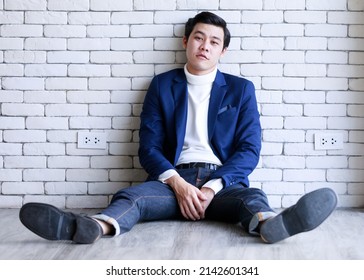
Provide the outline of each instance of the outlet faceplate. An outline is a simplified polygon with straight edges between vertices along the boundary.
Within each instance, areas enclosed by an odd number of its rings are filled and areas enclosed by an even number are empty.
[[[340,133],[336,133],[322,132],[320,133],[316,133],[315,136],[315,150],[339,150],[343,149],[343,135]]]
[[[106,149],[106,133],[100,132],[85,132],[81,131],[83,132],[78,132],[78,148],[81,149]]]

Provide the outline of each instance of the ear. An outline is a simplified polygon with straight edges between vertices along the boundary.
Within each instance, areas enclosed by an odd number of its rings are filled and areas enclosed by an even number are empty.
[[[187,42],[188,40],[186,36],[184,36],[182,40],[184,50],[185,49],[187,48]]]

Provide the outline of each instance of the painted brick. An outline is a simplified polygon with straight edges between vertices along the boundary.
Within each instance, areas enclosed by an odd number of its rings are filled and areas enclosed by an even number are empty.
[[[37,103],[41,104],[46,103],[66,103],[66,92],[64,91],[25,91],[24,94],[24,102],[29,103]]]
[[[72,38],[68,40],[68,49],[71,50],[89,50],[87,51],[94,50],[109,50],[110,48],[110,38]]]
[[[4,11],[1,10],[0,13],[0,23],[3,24],[19,24],[23,23],[24,17],[23,12]]]
[[[242,23],[282,23],[283,21],[283,12],[281,11],[250,11],[244,10],[242,13]]]
[[[307,78],[306,81],[306,89],[313,90],[332,90],[336,89],[340,90],[344,90],[348,89],[348,79],[344,78]]]
[[[91,168],[108,168],[112,169],[119,168],[126,168],[124,169],[132,168],[132,158],[128,156],[94,156],[92,157],[91,158]]]
[[[90,58],[90,62],[95,63],[116,63],[114,62],[123,63],[132,63],[133,61],[133,54],[129,52],[108,51],[97,51],[95,52],[91,52]]]
[[[43,32],[43,27],[40,25],[33,25],[27,24],[29,25],[2,25],[0,29],[2,38],[3,37],[38,37],[42,36]]]
[[[263,104],[262,107],[261,113],[262,115],[275,116],[301,116],[303,113],[303,107],[300,105],[296,105],[292,104],[288,105],[289,104]]]
[[[128,37],[129,35],[129,26],[125,25],[92,25],[87,27],[87,36],[90,37],[114,37],[112,38],[119,37]]]
[[[22,50],[23,48],[23,39],[19,38],[0,38],[0,50]]]
[[[348,55],[347,52],[339,51],[307,51],[305,58],[306,62],[309,63],[330,63],[343,64],[347,63],[348,59]]]
[[[174,0],[173,1],[169,0],[156,0],[150,1],[138,0],[134,0],[134,9],[137,10],[175,10],[176,8],[176,1]]]
[[[270,36],[274,37],[279,36],[277,37],[286,36],[303,36],[304,30],[304,26],[301,24],[263,24],[261,28],[261,35],[264,36]]]
[[[46,132],[41,130],[5,130],[4,133],[3,137],[5,142],[15,143],[24,142],[46,142]]]
[[[348,33],[347,30],[347,26],[343,25],[337,25],[333,24],[329,25],[325,24],[309,24],[305,25],[305,35],[307,36],[328,37],[346,37]]]
[[[74,116],[87,116],[88,114],[88,107],[87,105],[73,104],[49,104],[45,107],[46,111],[45,115],[51,117]]]
[[[81,37],[86,37],[86,28],[85,26],[77,25],[49,25],[44,27],[44,36],[47,37],[60,37],[64,38]]]
[[[305,59],[305,53],[302,51],[264,51],[262,57],[263,62],[266,63],[303,63]]]
[[[345,0],[335,0],[337,1],[323,0],[319,1],[313,0],[307,0],[306,3],[306,5],[307,9],[312,10],[346,10],[347,1]]]
[[[3,103],[9,102],[12,103],[19,103],[23,102],[23,95],[21,91],[14,91],[10,90],[10,91],[3,90],[1,91],[0,92],[0,102]]]
[[[362,13],[358,12],[329,12],[328,15],[328,23],[348,24],[363,24],[364,22],[364,20],[362,16]]]
[[[110,92],[108,91],[68,91],[67,96],[67,100],[72,103],[109,103],[110,101]]]
[[[328,156],[326,157],[307,157],[306,162],[307,168],[316,168],[320,169],[325,168],[331,169],[329,168],[347,168],[348,164],[347,157],[343,156]]]
[[[64,50],[66,49],[66,45],[67,43],[65,39],[61,38],[26,38],[25,41],[24,46],[26,50]]]
[[[134,50],[132,51],[143,50],[153,50],[153,45],[154,43],[152,38],[115,38],[111,39],[111,50],[123,51],[127,51]]]
[[[100,65],[80,64],[74,64],[68,66],[68,74],[69,76],[88,77],[104,77],[111,76],[111,70],[109,65]]]
[[[95,12],[89,11],[87,12],[69,12],[68,15],[68,20],[69,24],[92,25],[95,24],[109,24],[111,20],[110,19],[110,13],[108,12]]]
[[[26,11],[25,14],[25,23],[30,24],[67,24],[67,13],[62,11],[63,12],[44,11],[46,12],[40,11]]]
[[[326,65],[322,64],[285,64],[284,69],[284,76],[303,77],[319,76],[318,77],[326,76]]]
[[[357,25],[353,25],[349,26],[349,37],[364,37],[364,32],[362,27],[361,29],[361,25],[355,26]]]
[[[45,184],[45,194],[50,195],[71,195],[69,194],[78,195],[83,195],[87,194],[87,183],[79,182],[49,182]]]
[[[87,78],[72,78],[68,77],[66,78],[47,78],[46,81],[46,89],[49,90],[83,90],[87,89]]]
[[[153,19],[154,17],[153,12],[138,12],[132,11],[134,12],[113,12],[111,16],[111,23],[114,24],[151,24],[153,23]],[[156,12],[156,16],[155,17],[156,23],[158,23],[158,12]],[[96,13],[99,14],[101,13]],[[92,22],[94,21],[89,21]]]
[[[12,77],[8,77],[10,78],[3,78],[2,83],[4,89],[15,90],[40,90],[44,89],[44,80],[43,78],[23,77],[16,78]]]
[[[73,129],[106,129],[111,128],[111,119],[106,117],[71,117],[69,127]]]
[[[306,169],[302,169],[292,170],[288,169],[283,171],[283,179],[286,181],[300,182],[325,181],[326,177],[326,173],[325,170]]]
[[[47,4],[47,0],[35,0],[31,1],[13,0],[4,0],[4,8],[7,10],[46,10]]]
[[[24,181],[31,181],[29,182],[36,181],[64,181],[65,177],[65,171],[61,169],[25,169],[23,173],[24,179]]]
[[[89,62],[89,53],[85,51],[51,51],[47,53],[48,64],[49,63],[84,63]]]
[[[313,38],[307,37],[288,37],[286,40],[286,49],[291,50],[323,50],[327,49],[327,39],[318,37]]]
[[[61,10],[74,11],[84,11],[89,9],[89,0],[80,0],[76,1],[70,0],[63,0],[62,2],[55,0],[47,0],[48,4],[48,9],[51,10]]]
[[[43,77],[48,76],[46,77],[62,76],[66,76],[67,74],[67,67],[66,65],[56,64],[31,64],[25,66],[25,76],[36,77]]]
[[[364,43],[364,39],[348,38],[330,38],[328,41],[328,49],[331,50],[343,50],[360,51],[362,50],[362,46]]]
[[[26,120],[26,128],[29,129],[68,129],[68,118],[64,117],[28,117]]]
[[[262,8],[263,2],[262,0],[250,1],[229,0],[220,0],[220,8],[223,9],[235,9],[250,10],[248,9],[254,10],[258,9],[258,10]]]
[[[108,204],[108,198],[104,196],[94,196],[86,195],[82,196],[76,195],[78,196],[71,196],[67,197],[66,206],[66,207],[71,209],[84,208],[88,209],[91,208],[105,208]]]
[[[347,110],[346,106],[343,104],[338,105],[334,104],[335,105],[329,104],[306,104],[304,107],[304,115],[307,116],[346,116]]]
[[[25,127],[25,118],[23,117],[1,117],[0,115],[0,129],[24,129]]]
[[[23,67],[23,65],[17,64],[10,64],[6,65],[4,64],[0,64],[0,76],[4,77],[9,76],[23,76],[24,72]]]
[[[306,129],[324,129],[326,126],[326,119],[322,117],[286,117],[285,122],[285,128],[290,129],[299,129],[297,128]]]
[[[91,8],[92,10],[101,11],[127,11],[132,9],[132,0],[126,0],[122,1],[114,0],[104,0],[106,1],[91,0],[90,2]]]
[[[327,17],[326,12],[322,11],[285,11],[284,14],[284,18],[286,22],[291,23],[326,23],[327,19]]]
[[[78,181],[85,182],[90,181],[95,182],[108,180],[108,172],[107,170],[97,169],[68,169],[66,175],[67,182],[68,181],[80,182]]]
[[[351,10],[357,10],[361,11],[364,10],[364,2],[360,0],[348,0],[348,9]]]
[[[24,63],[28,64],[37,63],[46,63],[46,57],[47,53],[44,51],[6,51],[4,55],[4,61],[8,63]]]
[[[6,195],[14,195],[19,194],[23,195],[24,194],[29,195],[44,194],[44,188],[43,183],[37,182],[4,182],[2,186],[2,193]]]
[[[44,156],[9,156],[4,158],[4,167],[7,168],[46,168],[46,157]],[[32,141],[28,141],[26,142],[30,142]]]
[[[90,161],[88,157],[74,156],[51,156],[49,157],[48,158],[48,167],[51,168],[86,168],[90,167]]]

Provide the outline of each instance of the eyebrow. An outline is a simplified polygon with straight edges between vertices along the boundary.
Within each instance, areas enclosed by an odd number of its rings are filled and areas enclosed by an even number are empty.
[[[193,33],[195,34],[200,34],[204,36],[207,36],[205,33],[199,30],[198,30]],[[222,39],[216,36],[213,36],[211,37],[222,42]]]

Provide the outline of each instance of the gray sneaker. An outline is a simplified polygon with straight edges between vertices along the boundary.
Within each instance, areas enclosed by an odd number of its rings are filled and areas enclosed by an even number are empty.
[[[296,234],[312,230],[317,227],[329,217],[336,207],[337,203],[337,195],[331,188],[322,188],[306,194],[300,198],[296,204],[284,210],[278,215],[263,222],[260,228],[260,235],[263,240],[268,243],[275,243],[285,239]]]
[[[27,203],[20,209],[19,216],[20,220],[24,226],[37,235],[48,240],[69,240],[77,243],[88,244],[92,243],[98,240],[103,234],[101,226],[93,219],[89,217],[76,214],[69,212],[65,212],[51,205],[40,203]]]

